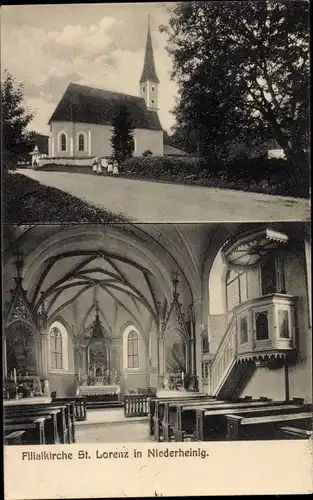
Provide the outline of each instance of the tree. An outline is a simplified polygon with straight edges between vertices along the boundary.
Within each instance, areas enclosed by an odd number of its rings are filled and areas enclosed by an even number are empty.
[[[1,101],[2,155],[2,164],[4,171],[12,170],[16,168],[17,162],[26,160],[33,147],[32,134],[25,129],[34,117],[33,113],[27,107],[24,100],[23,85],[17,82],[11,74],[5,69],[3,81],[1,85]]]
[[[119,164],[128,158],[133,156],[134,148],[135,144],[133,135],[134,133],[134,123],[131,115],[127,106],[123,104],[118,110],[113,119],[113,129],[112,133],[111,142],[113,153],[113,157]]]
[[[249,1],[209,2],[198,1],[178,3],[171,7],[169,25],[160,27],[161,31],[168,33],[168,44],[167,49],[173,60],[172,78],[177,80],[179,88],[179,99],[173,111],[177,122],[175,129],[199,154],[219,160],[227,160],[230,148],[241,143],[251,143],[274,137],[290,159],[307,150],[309,146],[309,53],[308,2],[298,1],[251,0]]]

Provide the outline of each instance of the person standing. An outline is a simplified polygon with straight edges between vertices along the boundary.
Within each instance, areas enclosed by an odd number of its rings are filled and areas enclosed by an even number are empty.
[[[116,161],[114,161],[113,168],[113,174],[114,176],[118,176],[119,174],[118,162]]]
[[[94,157],[92,164],[93,173],[95,174],[97,173],[97,169],[98,159],[97,157]]]
[[[113,173],[113,161],[110,159],[108,162],[108,175],[112,175]]]
[[[101,175],[102,171],[102,159],[100,158],[98,158],[97,165],[97,175]]]

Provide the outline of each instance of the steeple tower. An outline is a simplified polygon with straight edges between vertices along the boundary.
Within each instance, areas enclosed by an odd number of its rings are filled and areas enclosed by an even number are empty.
[[[150,22],[150,15],[148,18],[148,28],[146,44],[145,53],[144,64],[142,74],[140,80],[140,96],[144,98],[146,103],[147,107],[152,110],[158,110],[158,90],[159,80],[156,73],[154,58],[153,48],[151,35]]]

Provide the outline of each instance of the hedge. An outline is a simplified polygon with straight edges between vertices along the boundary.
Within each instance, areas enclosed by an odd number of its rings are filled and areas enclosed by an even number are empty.
[[[84,201],[69,194],[52,187],[45,186],[21,174],[15,173],[7,173],[3,175],[2,207],[4,224],[54,223],[60,223],[64,222],[73,223],[100,223],[123,222],[130,222],[127,218],[121,214],[116,214],[111,211],[92,206]]]
[[[221,165],[211,164],[208,160],[191,157],[154,157],[133,157],[124,161],[121,165],[121,173],[128,177],[179,183],[191,184],[210,187],[246,190],[271,194],[290,196],[309,197],[310,174],[308,165],[303,160],[297,163],[280,159],[269,159],[264,157],[246,160],[238,160]]]

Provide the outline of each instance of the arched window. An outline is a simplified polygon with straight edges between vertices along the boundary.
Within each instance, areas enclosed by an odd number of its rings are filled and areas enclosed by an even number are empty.
[[[248,342],[248,326],[247,319],[246,317],[242,317],[240,321],[240,343],[242,344]]]
[[[128,363],[127,361],[128,368],[138,368],[139,366],[138,337],[138,333],[134,331],[132,331],[128,334],[127,341],[127,357]]]
[[[62,338],[62,334],[60,330],[56,327],[53,327],[50,331],[50,348],[51,364],[51,368],[54,369],[63,369],[63,353]]]
[[[58,370],[69,371],[69,355],[68,344],[69,342],[67,329],[65,327],[62,322],[56,321],[51,325],[49,332],[49,345],[50,361],[49,366],[51,370]]]
[[[264,311],[262,312],[256,313],[256,340],[264,340],[268,339],[268,320],[267,313],[268,312]]]
[[[59,137],[59,147],[60,151],[66,151],[67,149],[67,138],[65,133],[61,133]]]
[[[226,292],[227,310],[230,311],[235,307],[247,300],[247,276],[245,272],[239,273],[232,270],[228,270],[226,277]]]
[[[85,135],[83,133],[79,133],[78,136],[78,151],[84,151],[85,149]]]

